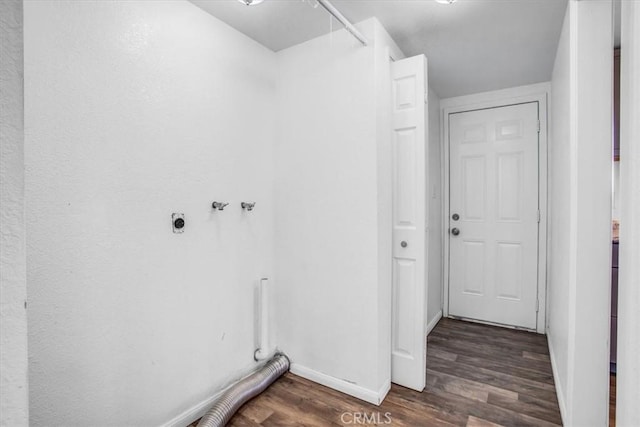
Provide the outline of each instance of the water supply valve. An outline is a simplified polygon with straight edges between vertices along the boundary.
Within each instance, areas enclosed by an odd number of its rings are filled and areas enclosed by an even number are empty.
[[[212,207],[214,211],[215,210],[223,211],[225,207],[229,205],[229,203],[227,202],[221,202],[215,201],[212,203]]]
[[[256,202],[241,202],[241,208],[244,210],[248,211],[252,211],[254,208],[256,204]]]

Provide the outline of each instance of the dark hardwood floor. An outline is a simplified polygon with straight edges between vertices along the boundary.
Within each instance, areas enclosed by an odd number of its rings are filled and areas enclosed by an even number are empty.
[[[249,402],[235,415],[229,425],[241,427],[270,426],[312,426],[385,425],[414,427],[421,426],[545,426],[562,425],[556,396],[546,338],[542,335],[447,319],[443,319],[428,337],[427,366],[427,388],[421,393],[394,385],[382,405],[378,407],[288,373],[275,382],[266,392]]]

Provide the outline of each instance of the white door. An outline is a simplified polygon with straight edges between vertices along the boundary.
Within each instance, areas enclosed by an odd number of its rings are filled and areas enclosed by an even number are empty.
[[[392,322],[392,382],[419,391],[424,390],[426,378],[426,327],[425,323],[426,273],[426,238],[425,234],[426,220],[426,166],[428,125],[426,100],[427,84],[427,59],[421,55],[392,63],[392,120],[393,134],[392,138],[393,160],[393,291]]]
[[[536,329],[537,305],[538,224],[539,221],[538,184],[539,106],[537,102],[449,114],[450,161],[450,201],[449,224],[450,257],[449,274],[449,315],[532,329]]]

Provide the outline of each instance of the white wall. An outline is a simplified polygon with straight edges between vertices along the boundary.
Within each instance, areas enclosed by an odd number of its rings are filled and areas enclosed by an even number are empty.
[[[433,90],[429,88],[428,99],[429,128],[428,171],[428,177],[429,187],[427,191],[428,219],[427,223],[428,229],[428,271],[427,308],[427,325],[433,327],[442,315],[443,277],[443,238],[442,197],[441,157],[440,114],[440,101],[437,95]]]
[[[566,400],[568,372],[569,325],[568,312],[569,290],[569,267],[568,258],[570,239],[569,235],[570,223],[571,162],[570,157],[570,60],[570,14],[567,8],[552,74],[550,108],[551,113],[549,126],[550,138],[548,157],[549,164],[548,209],[548,281],[547,285],[548,317],[547,323],[549,347],[556,376],[556,388],[562,414],[566,413],[565,404]]]
[[[390,223],[391,193],[387,183],[378,183],[378,177],[385,171],[390,175],[389,158],[378,158],[389,146],[390,127],[382,129],[376,125],[381,113],[378,102],[390,94],[380,92],[382,78],[389,73],[381,68],[388,38],[383,36],[377,20],[368,20],[358,26],[370,39],[371,45],[365,48],[343,30],[279,52],[279,133],[276,146],[276,236],[279,342],[292,360],[294,372],[375,403],[387,392],[390,376],[390,265],[390,229],[379,228],[379,222]],[[381,269],[379,260],[386,263]]]
[[[611,213],[612,173],[611,150],[613,85],[612,80],[613,60],[612,1],[592,2],[577,1],[578,24],[577,33],[577,79],[576,92],[578,107],[576,118],[576,172],[577,196],[575,213],[576,259],[574,306],[570,305],[570,315],[575,308],[574,331],[574,346],[570,347],[569,358],[574,361],[569,377],[570,383],[569,411],[573,425],[607,425],[609,409],[609,361],[611,254]]]
[[[549,259],[550,319],[548,331],[564,423],[568,425],[606,425],[608,421],[609,316],[611,265],[611,144],[612,78],[612,1],[593,2],[570,0],[556,61],[552,84],[551,146],[558,147],[551,155],[550,255]]]
[[[624,1],[622,5],[622,28],[621,117],[621,202],[622,208],[620,230],[621,234],[619,270],[617,387],[616,423],[620,426],[631,426],[640,425],[640,356],[640,278],[640,266],[638,262],[640,255],[640,155],[640,122],[638,118],[640,114],[640,3]]]
[[[212,396],[223,384],[254,367],[254,289],[260,277],[273,277],[273,152],[276,55],[186,1],[62,2],[28,2],[25,7],[27,245],[29,294],[31,425],[125,425],[148,426],[162,424]],[[171,212],[185,212],[187,224],[183,235],[171,233]],[[211,212],[211,202],[215,199],[234,203],[222,212]],[[244,199],[258,202],[251,214],[241,212],[239,204]]]
[[[25,227],[24,212],[24,138],[23,115],[23,6],[21,0],[0,1],[0,75],[0,288],[0,373],[0,426],[28,426],[27,342],[26,283]]]

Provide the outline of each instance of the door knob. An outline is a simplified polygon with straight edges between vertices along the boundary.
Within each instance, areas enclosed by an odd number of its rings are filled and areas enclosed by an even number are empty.
[[[402,241],[401,243],[401,247],[404,248],[405,248],[409,245],[408,244],[406,241]]]
[[[458,236],[460,234],[460,230],[457,228],[453,228],[451,231],[451,232],[454,236]]]
[[[455,221],[458,221],[460,217],[459,218],[459,214],[455,213],[452,215],[452,219]]]

